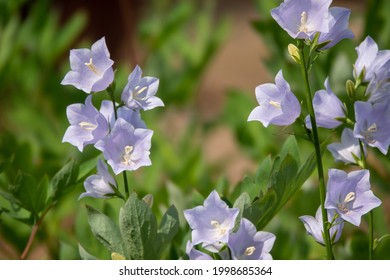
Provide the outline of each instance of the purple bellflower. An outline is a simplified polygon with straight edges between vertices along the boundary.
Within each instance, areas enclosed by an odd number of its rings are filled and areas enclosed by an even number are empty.
[[[114,78],[114,72],[112,66],[114,62],[110,59],[110,55],[106,45],[105,38],[103,37],[92,45],[91,50],[87,49],[74,49],[70,51],[70,61],[71,71],[68,72],[60,84],[65,85],[72,85],[81,90],[87,93],[103,91],[111,84]]]
[[[138,64],[128,78],[128,82],[123,91],[121,97],[121,99],[126,105],[128,107],[135,110],[149,110],[159,106],[165,106],[161,99],[155,96],[158,88],[159,83],[159,79],[152,77],[142,77],[142,71]]]
[[[387,154],[390,143],[390,99],[388,102],[371,104],[372,103],[358,101],[354,103],[355,109],[355,116],[356,122],[354,128],[354,137],[361,139],[363,142],[372,147],[377,147],[383,154]]]
[[[328,149],[332,154],[335,160],[343,162],[347,164],[351,163],[354,164],[358,164],[357,159],[361,159],[361,151],[359,141],[358,139],[354,137],[353,130],[349,129],[350,128],[345,128],[342,133],[341,139],[341,143],[332,143],[327,146]],[[366,147],[364,144],[363,148],[366,155]]]
[[[104,156],[107,160],[116,175],[125,170],[135,170],[142,166],[148,166],[152,164],[149,157],[151,144],[151,139],[153,132],[152,130],[141,128],[136,128],[131,124],[122,118],[118,118],[115,123],[109,135],[95,144],[95,146],[98,150],[102,151]]]
[[[70,123],[70,127],[66,131],[63,138],[62,142],[68,142],[77,147],[81,152],[85,146],[89,144],[94,144],[104,137],[108,134],[109,128],[107,121],[103,114],[98,111],[92,104],[92,95],[88,95],[86,99],[85,104],[72,104],[67,107],[67,116]]]
[[[205,201],[203,206],[198,206],[194,208],[184,211],[184,215],[192,231],[192,245],[203,243],[202,246],[213,252],[218,252],[222,247],[222,246],[228,242],[230,232],[234,227],[236,218],[240,210],[236,208],[229,209],[228,205],[221,199],[216,191],[212,191]]]
[[[354,36],[353,32],[349,28],[349,18],[351,13],[350,9],[337,7],[331,7],[329,10],[329,32],[320,34],[318,41],[319,44],[328,41],[330,42],[320,49],[323,50],[333,47],[336,44],[343,39],[349,38],[353,38]]]
[[[329,33],[329,7],[332,1],[333,0],[285,0],[280,6],[272,10],[271,11],[271,15],[276,21],[292,38],[307,39],[312,39],[317,32],[324,33]]]
[[[330,87],[328,77],[325,82],[325,86],[326,90],[320,90],[315,93],[313,100],[313,104],[317,125],[318,127],[329,128],[329,129],[336,128],[343,123],[336,118],[345,118],[345,114],[346,108],[336,95],[332,91]],[[305,120],[307,128],[312,128],[310,118],[308,115]]]
[[[188,256],[190,260],[213,260],[213,258],[207,254],[196,249],[194,247],[190,240],[188,241],[186,245],[186,253]]]
[[[269,253],[273,246],[274,242],[276,238],[274,234],[266,232],[261,231],[257,232],[256,228],[248,219],[242,218],[240,222],[240,226],[237,232],[230,234],[228,243],[231,253],[232,259],[237,260],[272,260],[272,257]]]
[[[327,193],[325,203],[325,208],[331,210],[335,210],[342,219],[356,226],[360,225],[362,215],[367,213],[381,204],[381,202],[373,193],[370,189],[369,175],[370,177],[369,170],[363,170],[353,171],[347,174],[347,173],[341,170],[334,169],[330,169],[328,173]]]
[[[300,114],[301,110],[300,104],[295,95],[291,92],[289,84],[284,80],[281,69],[275,79],[275,84],[268,83],[260,85],[256,87],[256,98],[259,104],[260,105],[253,109],[248,118],[248,121],[259,121],[266,127],[270,124],[280,125],[283,126],[292,124]]]
[[[97,175],[92,175],[87,178],[84,183],[84,187],[86,191],[80,195],[79,199],[88,196],[96,198],[107,198],[109,194],[114,194],[114,188],[116,188],[116,183],[114,179],[111,175],[108,170],[108,166],[103,161],[99,159],[97,167]]]
[[[303,223],[308,235],[312,236],[315,240],[317,242],[325,246],[325,243],[323,237],[323,224],[321,207],[319,207],[316,212],[315,218],[311,216],[305,215],[298,218],[303,222]],[[344,227],[344,222],[342,218],[338,217],[334,219],[336,212],[335,210],[328,210],[327,213],[329,222],[333,221],[332,225],[330,229],[330,237],[332,244],[337,242],[340,239],[343,227]]]

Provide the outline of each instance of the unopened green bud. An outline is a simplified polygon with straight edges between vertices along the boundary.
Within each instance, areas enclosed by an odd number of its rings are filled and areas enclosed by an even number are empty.
[[[288,50],[289,54],[292,58],[293,60],[299,64],[301,63],[301,61],[298,47],[293,44],[289,44],[288,46]]]
[[[147,194],[147,195],[143,197],[143,201],[151,208],[153,204],[154,198],[152,194]]]
[[[355,85],[353,81],[349,80],[347,80],[346,85],[346,89],[347,95],[348,95],[350,99],[355,100],[356,94]]]

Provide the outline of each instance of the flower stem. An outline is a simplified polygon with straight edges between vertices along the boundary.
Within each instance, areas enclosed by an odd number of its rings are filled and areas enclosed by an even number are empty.
[[[305,58],[304,47],[304,43],[301,41],[299,41],[298,45],[300,56],[300,60],[301,70],[306,90],[306,97],[308,110],[309,112],[312,129],[313,138],[313,142],[315,149],[317,163],[317,167],[319,182],[319,187],[321,208],[323,224],[324,238],[326,248],[327,252],[327,258],[330,260],[335,259],[332,251],[332,245],[329,232],[328,219],[327,211],[325,208],[325,197],[326,193],[323,167],[321,150],[318,132],[312,99],[312,96],[308,76],[308,70],[310,63],[310,56],[307,62]]]

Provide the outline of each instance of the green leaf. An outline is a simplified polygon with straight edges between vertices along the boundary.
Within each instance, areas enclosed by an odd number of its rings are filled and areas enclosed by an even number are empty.
[[[166,246],[171,242],[173,238],[177,233],[179,229],[179,218],[178,213],[176,208],[173,204],[172,206],[168,208],[168,209],[163,216],[161,221],[159,227],[157,234],[157,255],[161,257],[161,253]]]
[[[157,256],[156,251],[157,227],[157,221],[149,206],[144,201],[139,199],[135,193],[132,193],[125,204],[120,210],[119,221],[119,225],[123,240],[124,251],[124,255],[128,259],[135,259],[139,260],[146,259],[156,259]]]
[[[79,171],[79,167],[74,160],[72,160],[62,168],[52,179],[53,195],[52,193],[53,199],[54,201],[58,200],[63,196],[72,190],[72,187],[74,187],[77,181]]]
[[[237,219],[236,218],[236,223],[234,231],[238,228],[240,221],[243,215],[244,211],[247,206],[251,204],[251,200],[249,194],[245,192],[243,192],[236,200],[233,205],[233,208],[237,208],[239,209],[239,213]]]
[[[9,165],[13,162],[14,158],[14,155],[13,155],[8,158],[0,161],[0,174],[5,170],[7,169]]]
[[[77,180],[78,181],[79,181],[85,178],[93,169],[97,167],[98,156],[94,158],[90,159],[80,164],[79,169]]]
[[[300,150],[297,143],[296,138],[293,136],[289,136],[283,145],[279,155],[280,155],[281,159],[284,159],[288,154],[292,156],[295,160],[298,165],[300,164]]]
[[[123,244],[120,230],[118,226],[109,217],[98,211],[92,207],[87,205],[88,222],[93,234],[99,242],[100,241],[111,253],[116,252],[122,254],[124,253]]]
[[[272,171],[272,160],[270,156],[268,156],[261,164],[257,170],[255,180],[255,184],[258,190],[257,189],[257,194],[265,192],[270,180]]]
[[[86,251],[82,245],[80,244],[78,244],[79,253],[82,260],[97,260],[97,258]]]

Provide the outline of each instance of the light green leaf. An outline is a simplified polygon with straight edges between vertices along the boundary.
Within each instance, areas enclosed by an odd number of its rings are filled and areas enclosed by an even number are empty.
[[[160,223],[157,235],[157,240],[158,240],[157,244],[158,246],[157,253],[159,257],[161,253],[167,245],[171,242],[173,238],[177,233],[179,229],[179,220],[178,213],[176,208],[173,204],[164,214]]]
[[[70,192],[75,185],[77,181],[79,171],[79,167],[74,160],[72,160],[67,164],[53,177],[51,182],[53,187],[53,193],[52,195],[54,200],[58,200],[59,199],[67,193]]]

